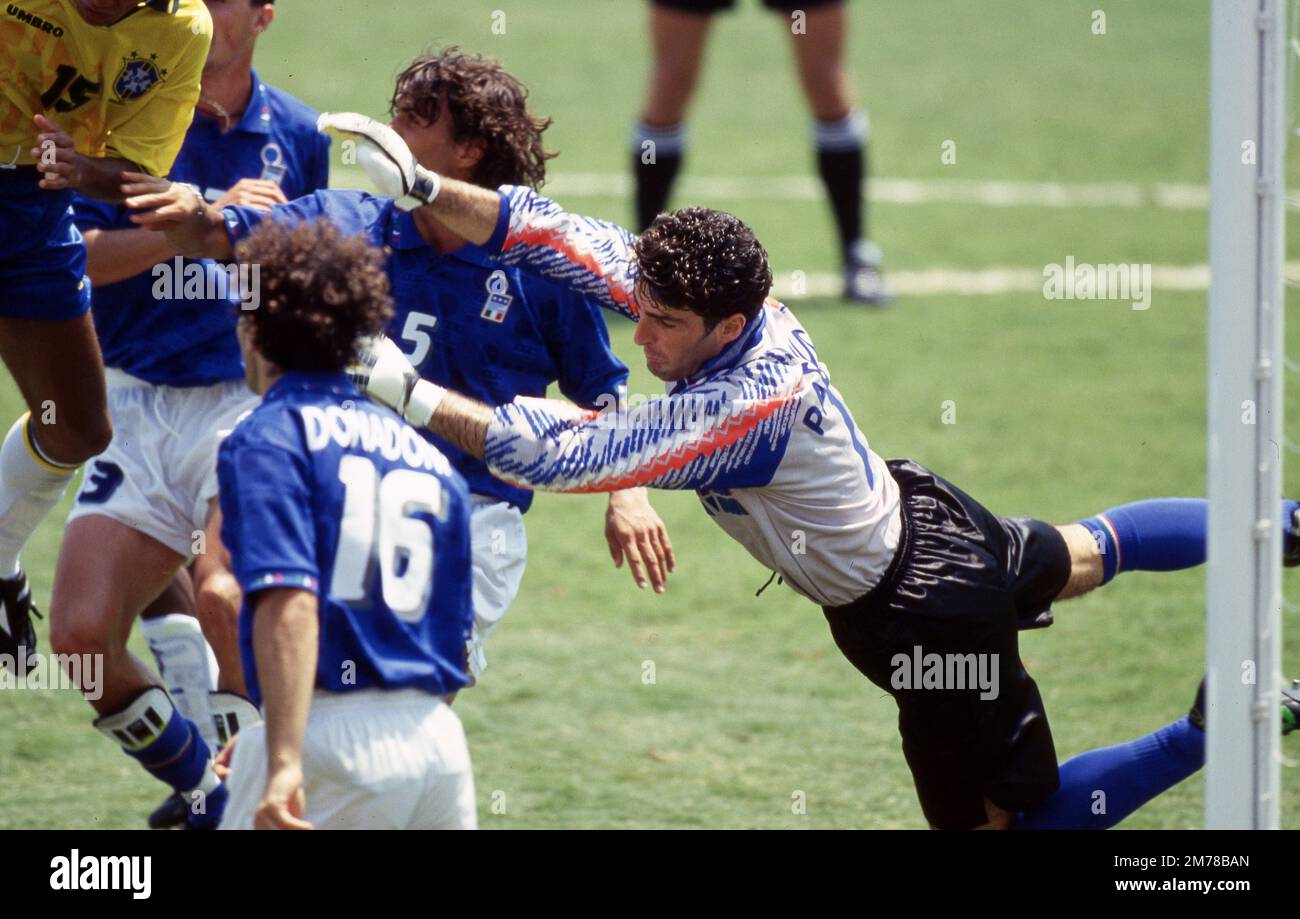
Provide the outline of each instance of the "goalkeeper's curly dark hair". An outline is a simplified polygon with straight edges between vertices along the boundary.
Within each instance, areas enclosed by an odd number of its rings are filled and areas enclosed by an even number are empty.
[[[483,142],[485,150],[472,178],[473,183],[493,189],[506,184],[540,188],[545,180],[545,161],[557,155],[544,150],[541,136],[551,123],[551,118],[535,116],[526,109],[527,89],[495,60],[450,46],[438,54],[419,57],[398,76],[391,104],[392,113],[407,107],[430,124],[436,122],[444,109],[451,114],[455,142]]]
[[[352,362],[358,338],[382,332],[394,312],[382,253],[360,236],[346,236],[324,218],[292,224],[264,220],[234,251],[239,262],[256,270],[249,273],[259,286],[259,307],[244,314],[251,325],[254,342],[261,355],[285,371],[341,372]]]
[[[656,303],[671,309],[687,309],[702,316],[709,331],[728,316],[739,313],[748,321],[756,317],[771,289],[772,279],[766,251],[747,225],[731,214],[707,208],[691,207],[659,215],[635,241],[634,252],[639,284],[644,286]]]

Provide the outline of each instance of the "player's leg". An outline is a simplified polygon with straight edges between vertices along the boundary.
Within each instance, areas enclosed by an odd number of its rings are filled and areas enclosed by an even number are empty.
[[[484,647],[486,640],[499,624],[517,596],[527,562],[527,538],[522,516],[518,509],[500,501],[485,503],[477,498],[471,517],[472,569],[472,597],[475,615],[474,632],[467,651],[471,687],[477,682],[487,665]]]
[[[95,726],[152,774],[195,803],[190,824],[200,827],[219,817],[226,793],[210,767],[210,751],[194,723],[179,712],[150,669],[126,648],[133,621],[145,604],[162,592],[185,558],[151,537],[109,517],[90,513],[71,520],[65,533],[51,601],[50,624],[51,644],[58,655],[95,655],[101,680],[87,699],[99,715]]]
[[[50,623],[51,642],[57,654],[101,655],[104,681],[98,698],[89,700],[100,716],[119,710],[144,690],[159,683],[151,669],[126,649],[132,625],[144,606],[166,588],[185,559],[156,540],[116,520],[100,515],[83,515],[71,521],[65,532],[51,598]]]
[[[865,184],[868,176],[869,123],[865,112],[854,107],[849,79],[844,64],[848,14],[843,0],[767,0],[766,5],[785,14],[784,26],[790,31],[800,82],[814,119],[814,138],[817,167],[828,196],[834,218],[845,275],[845,297],[861,302],[880,306],[892,299],[880,276],[881,254],[866,230]]]
[[[666,207],[673,184],[682,164],[686,144],[684,123],[687,109],[696,86],[713,13],[731,5],[730,0],[651,0],[649,8],[649,29],[653,60],[647,100],[640,119],[633,131],[633,172],[636,189],[637,229],[642,230]]]
[[[193,568],[198,620],[214,654],[218,670],[217,688],[223,692],[246,694],[238,637],[238,617],[243,595],[231,567],[231,558],[220,537],[222,519],[218,499],[211,498],[205,527],[204,551],[195,557]]]
[[[216,739],[208,696],[216,687],[217,665],[196,617],[193,585],[188,570],[181,568],[160,595],[145,607],[140,620],[141,631],[153,656],[164,685],[179,710],[197,725],[209,746],[215,746]]]
[[[30,593],[20,562],[21,551],[41,521],[59,501],[80,464],[105,448],[111,436],[100,353],[88,313],[75,318],[56,320],[0,318],[0,353],[30,410],[10,427],[0,447],[0,598],[4,615],[0,615],[0,652],[16,655],[18,644],[34,654]]]
[[[1072,569],[1070,578],[1058,599],[1068,599],[1107,583],[1118,574],[1127,571],[1170,571],[1199,566],[1205,562],[1208,524],[1208,500],[1201,498],[1176,497],[1141,500],[1109,509],[1092,517],[1057,528],[1071,549]],[[1300,564],[1300,533],[1297,529],[1296,515],[1300,502],[1284,499],[1279,507],[1279,522],[1282,527],[1284,560],[1287,565]]]

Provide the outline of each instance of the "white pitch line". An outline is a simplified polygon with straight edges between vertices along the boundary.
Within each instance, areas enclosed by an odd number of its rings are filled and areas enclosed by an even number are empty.
[[[1201,185],[1114,182],[1094,183],[1031,182],[992,180],[940,179],[911,179],[872,177],[868,184],[868,197],[873,202],[909,205],[941,203],[991,206],[1092,207],[1183,209],[1207,209],[1209,191]],[[826,193],[814,176],[765,176],[739,177],[687,175],[681,180],[676,199],[751,200],[759,199],[801,201],[821,200]],[[603,197],[625,197],[633,193],[630,176],[623,173],[557,173],[545,185],[545,192],[558,198]]]
[[[868,182],[868,197],[871,202],[907,205],[932,204],[967,204],[1000,207],[1086,207],[1143,208],[1204,210],[1209,206],[1206,186],[1184,184],[1112,182],[1090,183],[1034,182],[955,179],[912,179],[873,177]],[[820,201],[825,194],[819,181],[813,176],[764,176],[742,177],[686,175],[680,182],[675,197],[680,203],[695,200],[745,200]],[[544,186],[544,193],[559,200],[592,197],[631,197],[632,181],[627,173],[560,173],[551,177]],[[335,180],[345,180],[348,186],[366,189],[372,187],[359,168],[345,166],[335,169]]]
[[[900,296],[950,295],[990,295],[1042,291],[1045,280],[1043,270],[1008,267],[997,267],[977,270],[938,268],[909,271],[885,271],[887,284]],[[843,280],[839,274],[819,272],[808,273],[800,277],[798,272],[787,271],[774,274],[773,295],[781,299],[794,301],[805,297],[839,297],[842,291]],[[1152,265],[1151,282],[1153,288],[1172,291],[1203,291],[1208,289],[1210,274],[1207,264],[1187,265]],[[1287,262],[1286,273],[1293,277],[1300,272],[1300,262]]]

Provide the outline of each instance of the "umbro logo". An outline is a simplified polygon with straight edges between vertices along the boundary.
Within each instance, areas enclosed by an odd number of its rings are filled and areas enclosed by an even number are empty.
[[[45,20],[20,7],[16,4],[8,3],[6,9],[7,15],[38,30],[59,38],[64,35],[64,28],[56,23]]]

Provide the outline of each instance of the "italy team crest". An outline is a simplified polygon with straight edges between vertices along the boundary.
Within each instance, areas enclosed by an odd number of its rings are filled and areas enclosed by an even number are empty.
[[[129,102],[140,98],[166,77],[166,71],[159,68],[156,63],[157,55],[153,54],[148,58],[143,58],[133,51],[129,58],[124,58],[122,67],[113,84],[116,101]]]

